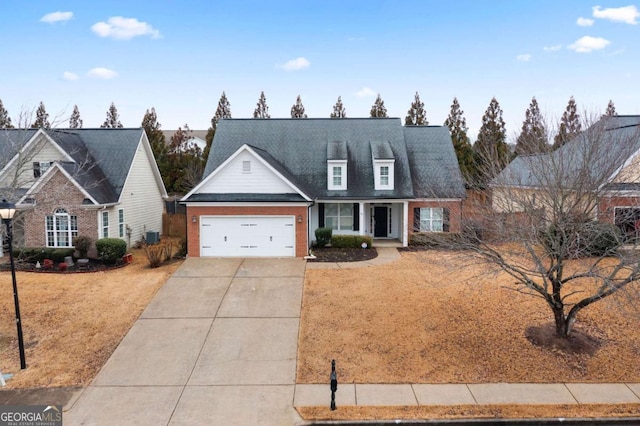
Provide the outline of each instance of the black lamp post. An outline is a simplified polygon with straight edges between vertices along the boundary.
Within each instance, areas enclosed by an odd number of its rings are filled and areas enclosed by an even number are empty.
[[[21,369],[25,369],[26,365],[24,345],[22,329],[17,285],[13,252],[12,241],[13,237],[12,226],[12,222],[15,212],[15,204],[6,201],[4,198],[0,204],[0,217],[6,228],[12,278],[16,320],[20,358]]]

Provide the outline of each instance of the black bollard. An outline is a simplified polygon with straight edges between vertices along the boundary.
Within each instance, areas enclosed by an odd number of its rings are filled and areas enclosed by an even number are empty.
[[[332,360],[331,365],[332,363],[332,368],[330,377],[331,399],[331,410],[336,410],[335,396],[335,392],[337,391],[338,382],[337,381],[337,376],[335,368],[335,360]]]

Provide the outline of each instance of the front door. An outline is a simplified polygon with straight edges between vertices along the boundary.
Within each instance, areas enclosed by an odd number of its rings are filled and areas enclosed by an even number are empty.
[[[381,237],[384,238],[388,237],[388,207],[380,207],[376,206],[374,209],[374,237],[379,238]]]

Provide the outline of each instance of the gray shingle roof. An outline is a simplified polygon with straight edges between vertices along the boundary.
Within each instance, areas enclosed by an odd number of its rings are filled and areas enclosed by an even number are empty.
[[[351,119],[235,119],[221,120],[218,125],[204,174],[208,176],[245,143],[261,151],[261,156],[278,165],[294,183],[313,199],[367,199],[371,198],[410,199],[417,197],[464,197],[464,187],[449,133],[447,128],[421,126],[407,132],[398,118],[355,118]],[[395,158],[395,189],[386,191],[374,190],[373,149],[383,158]],[[327,159],[347,159],[347,190],[327,190]]]
[[[629,157],[640,150],[640,116],[614,116],[603,118],[579,135],[575,139],[549,154],[541,154],[516,157],[491,183],[497,186],[540,186],[544,184],[541,179],[549,178],[540,170],[549,170],[551,166],[556,171],[552,174],[564,184],[570,185],[573,179],[587,177],[578,174],[584,173],[584,166],[588,161],[590,177],[596,181],[601,180],[604,173],[608,177],[615,168],[622,167]]]
[[[117,129],[101,128],[99,129],[43,129],[66,153],[72,157],[75,163],[67,162],[61,163],[62,167],[90,194],[100,203],[113,203],[118,201],[133,161],[138,146],[143,133],[143,129]],[[25,130],[13,129],[9,131],[0,131],[0,148],[16,139],[20,139],[23,145],[36,134],[36,129]]]
[[[404,126],[404,132],[409,162],[412,171],[414,192],[416,198],[464,198],[466,194],[464,183],[450,135],[449,130],[446,126]]]

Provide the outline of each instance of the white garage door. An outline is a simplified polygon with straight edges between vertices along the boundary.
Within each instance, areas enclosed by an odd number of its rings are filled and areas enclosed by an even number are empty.
[[[205,257],[295,257],[295,237],[294,216],[201,216],[200,221],[200,241],[201,245],[200,256]]]

